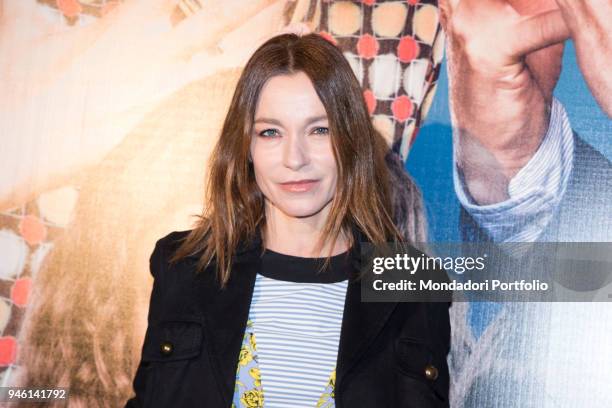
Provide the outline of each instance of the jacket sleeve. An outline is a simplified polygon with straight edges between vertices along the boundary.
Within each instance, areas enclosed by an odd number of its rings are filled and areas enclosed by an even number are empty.
[[[436,382],[437,384],[436,390],[444,400],[444,403],[440,406],[449,407],[450,376],[448,364],[448,357],[451,346],[451,336],[450,313],[451,302],[432,302],[427,304],[430,309],[429,317],[432,330],[432,347],[436,349],[436,355],[443,357],[438,362],[439,377]]]
[[[138,366],[133,383],[133,388],[135,395],[127,401],[125,408],[134,408],[145,407],[147,390],[151,384],[147,387],[148,377],[148,367],[149,363],[143,360],[143,354],[144,346],[150,336],[150,329],[152,324],[159,318],[161,310],[163,297],[162,293],[164,273],[166,268],[165,266],[167,261],[165,252],[163,248],[163,238],[158,240],[150,257],[150,272],[154,279],[152,291],[150,298],[148,316],[148,324],[141,352],[141,360]]]

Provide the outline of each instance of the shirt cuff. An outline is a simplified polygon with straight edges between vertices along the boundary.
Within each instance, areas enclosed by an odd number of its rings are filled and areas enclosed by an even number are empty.
[[[528,242],[536,240],[548,223],[559,203],[567,185],[573,164],[573,151],[574,147],[573,132],[566,112],[563,106],[557,99],[553,98],[548,129],[537,151],[529,161],[511,180],[508,187],[508,199],[499,203],[480,206],[474,202],[467,191],[465,183],[453,157],[453,177],[456,194],[461,204],[477,223],[483,229],[497,242]]]

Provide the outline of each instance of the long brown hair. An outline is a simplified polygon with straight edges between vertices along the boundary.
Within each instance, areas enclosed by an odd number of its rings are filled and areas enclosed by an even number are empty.
[[[343,233],[352,241],[350,232],[353,227],[359,228],[372,243],[379,243],[405,240],[394,224],[389,172],[385,160],[385,154],[388,148],[383,138],[372,125],[360,85],[348,62],[338,48],[317,34],[304,35],[283,34],[269,40],[256,50],[241,74],[218,140],[211,157],[205,207],[196,224],[171,259],[173,263],[186,256],[200,253],[196,270],[201,271],[214,260],[217,266],[217,278],[224,287],[230,276],[232,258],[241,244],[253,239],[259,228],[265,227],[264,198],[256,183],[253,168],[248,158],[254,115],[260,93],[266,81],[275,76],[303,72],[309,77],[327,112],[333,149],[338,169],[338,180],[336,193],[318,244],[319,249],[331,239],[330,253],[339,235]]]

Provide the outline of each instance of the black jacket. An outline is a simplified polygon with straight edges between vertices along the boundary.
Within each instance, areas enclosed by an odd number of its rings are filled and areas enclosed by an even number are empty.
[[[248,316],[256,275],[260,266],[261,237],[241,247],[234,258],[232,274],[226,289],[220,290],[211,266],[202,273],[194,274],[196,257],[189,257],[170,267],[167,262],[171,253],[188,231],[171,233],[157,242],[150,259],[151,272],[154,277],[146,334],[141,359],[133,384],[136,395],[127,402],[126,408],[145,407],[186,407],[229,408],[233,397],[238,357]],[[450,347],[449,303],[361,302],[360,282],[351,280],[348,285],[339,345],[336,376],[335,403],[337,408],[412,407],[448,407],[449,376],[446,358]],[[358,265],[360,256],[359,241],[367,241],[360,232],[354,231],[355,243],[350,253],[354,265]]]

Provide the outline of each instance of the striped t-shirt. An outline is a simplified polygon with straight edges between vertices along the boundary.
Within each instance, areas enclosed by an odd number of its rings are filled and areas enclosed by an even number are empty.
[[[317,274],[323,258],[302,258],[266,250],[262,260],[262,268],[256,279],[249,315],[256,341],[258,361],[265,404],[266,408],[294,407],[314,407],[325,389],[331,374],[335,368],[347,286],[347,252],[331,257],[330,267]]]

